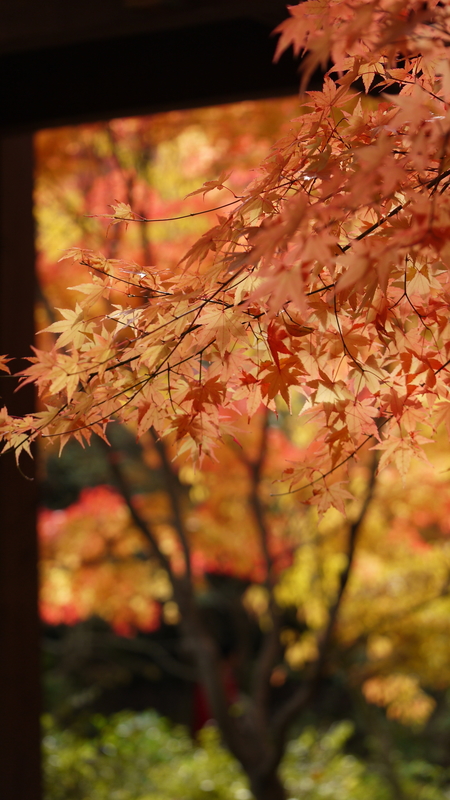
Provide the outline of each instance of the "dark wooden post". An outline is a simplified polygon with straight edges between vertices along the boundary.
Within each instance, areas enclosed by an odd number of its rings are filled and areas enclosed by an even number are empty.
[[[12,454],[0,456],[0,795],[3,800],[37,800],[41,797],[39,723],[40,704],[39,657],[39,627],[37,607],[37,553],[35,520],[36,498],[36,483],[24,478],[16,468]],[[33,336],[34,276],[34,232],[32,208],[33,168],[32,136],[27,134],[0,137],[0,354],[8,354],[17,358],[29,354]],[[33,390],[28,387],[14,395],[17,380],[0,378],[1,405],[6,404],[10,412],[18,414],[29,413],[33,407]],[[33,477],[33,465],[27,457],[23,467],[29,477]],[[20,369],[24,362],[16,361],[11,364],[14,371]]]

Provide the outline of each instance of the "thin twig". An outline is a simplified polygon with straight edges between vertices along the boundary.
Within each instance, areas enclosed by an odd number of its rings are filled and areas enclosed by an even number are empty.
[[[166,487],[170,500],[173,516],[174,527],[181,545],[185,559],[186,577],[190,584],[192,580],[191,555],[189,541],[183,518],[180,495],[182,488],[180,482],[171,465],[166,448],[155,430],[151,428],[150,432],[154,441],[155,447],[160,458],[165,480]]]

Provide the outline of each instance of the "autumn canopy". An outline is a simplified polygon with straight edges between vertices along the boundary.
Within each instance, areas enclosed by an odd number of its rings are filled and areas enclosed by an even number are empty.
[[[93,251],[73,250],[65,256],[89,266],[91,281],[75,288],[76,304],[49,328],[59,336],[51,352],[37,351],[22,379],[38,386],[42,404],[40,412],[18,419],[0,410],[0,439],[19,456],[38,435],[58,438],[62,446],[71,437],[88,442],[92,432],[104,437],[108,422],[113,418],[135,427],[138,437],[151,428],[162,438],[170,434],[181,450],[195,459],[213,455],[217,441],[236,432],[233,417],[236,411],[251,420],[263,404],[275,411],[282,400],[306,421],[309,433],[299,461],[286,465],[283,482],[274,491],[302,490],[305,501],[340,507],[346,497],[346,467],[367,443],[382,451],[380,468],[392,462],[404,472],[440,423],[450,424],[449,370],[450,362],[449,286],[450,248],[450,69],[447,49],[450,39],[450,3],[408,0],[313,0],[290,7],[290,16],[279,28],[278,55],[291,46],[304,57],[300,108],[289,135],[277,142],[243,194],[229,199],[217,212],[215,224],[187,253],[173,274],[157,266],[107,259]],[[115,203],[110,225],[133,225],[142,219],[128,204]],[[303,91],[316,67],[327,70],[322,91]],[[226,187],[226,174],[197,191],[205,193]],[[0,368],[8,372],[7,357],[1,357]]]

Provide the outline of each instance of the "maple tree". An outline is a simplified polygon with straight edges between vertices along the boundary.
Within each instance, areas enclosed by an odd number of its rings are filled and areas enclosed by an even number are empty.
[[[38,435],[58,439],[62,447],[71,437],[86,443],[94,432],[105,439],[107,423],[114,418],[134,428],[140,437],[153,428],[157,442],[166,437],[175,441],[180,456],[202,463],[227,436],[236,437],[235,411],[252,420],[262,404],[276,412],[278,402],[300,402],[302,419],[311,430],[294,464],[284,469],[285,489],[324,513],[330,506],[343,508],[350,495],[349,468],[368,445],[380,452],[380,470],[393,465],[406,476],[413,455],[421,458],[439,423],[449,424],[448,217],[449,2],[308,0],[290,8],[290,17],[279,28],[278,55],[290,46],[304,57],[302,90],[316,66],[327,70],[321,92],[303,92],[293,130],[277,143],[250,185],[222,205],[216,224],[191,246],[175,271],[74,247],[68,255],[89,269],[91,279],[77,288],[79,300],[46,330],[60,335],[51,351],[37,351],[22,380],[37,385],[44,407],[20,420],[0,410],[0,431],[5,450],[13,449],[18,459]],[[256,798],[283,798],[283,791],[276,774],[288,722],[303,705],[321,675],[350,568],[343,569],[322,637],[313,679],[273,722],[263,702],[278,637],[269,635],[255,692],[255,704],[238,719],[230,716],[217,664],[217,653],[195,610],[189,549],[174,489],[172,502],[185,571],[178,575],[153,536],[149,540],[171,580],[188,639],[196,641],[196,659],[225,741],[247,770]],[[139,209],[121,200],[106,217],[112,229],[155,224]],[[228,186],[225,174],[193,191],[207,195]],[[350,566],[355,536],[365,515],[365,504],[352,527]],[[271,604],[273,631],[277,630],[277,603]],[[137,521],[140,515],[129,496],[129,509]],[[364,98],[375,86],[377,99]],[[8,373],[7,359],[2,357],[0,367]]]

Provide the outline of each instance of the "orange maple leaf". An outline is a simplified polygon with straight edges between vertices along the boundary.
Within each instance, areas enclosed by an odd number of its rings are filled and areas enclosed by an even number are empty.
[[[262,394],[270,400],[274,399],[278,395],[282,396],[290,409],[290,401],[289,388],[292,386],[298,386],[300,377],[303,372],[300,362],[296,356],[291,356],[278,361],[278,363],[267,362],[263,362],[260,367],[260,372],[262,376],[261,386]]]

